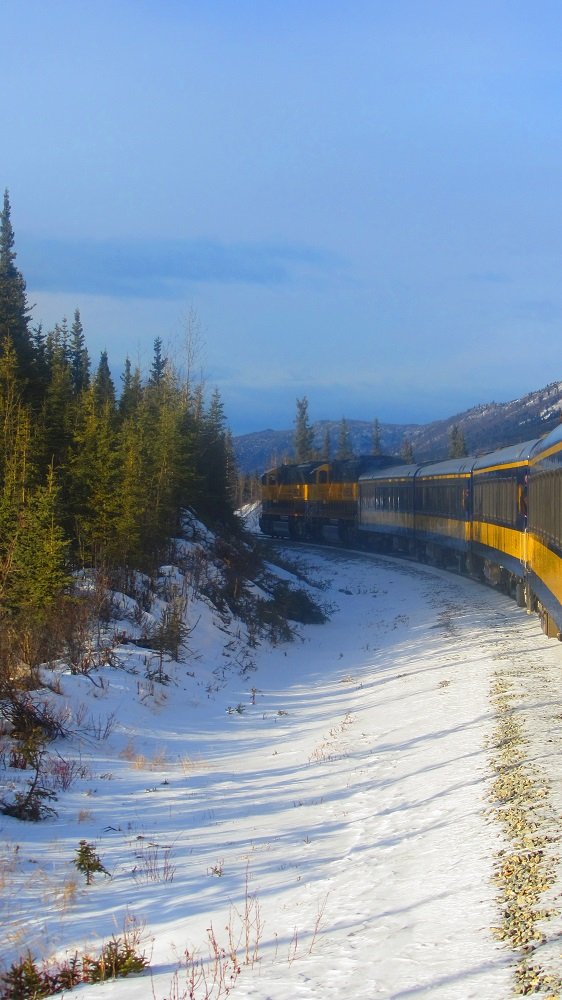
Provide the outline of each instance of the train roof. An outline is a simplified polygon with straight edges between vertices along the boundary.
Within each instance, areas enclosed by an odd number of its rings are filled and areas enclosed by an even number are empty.
[[[304,483],[309,482],[311,477],[319,470],[324,468],[329,470],[329,477],[331,482],[356,482],[362,473],[382,467],[387,467],[401,463],[400,459],[395,456],[381,455],[362,455],[352,457],[348,459],[338,459],[326,460],[318,459],[303,463],[285,463],[269,469],[263,474],[262,478],[275,475],[279,483],[283,484]]]
[[[466,456],[461,458],[444,460],[439,462],[427,462],[410,465],[394,466],[367,472],[359,477],[360,481],[381,480],[390,478],[403,480],[431,478],[439,476],[461,476],[503,465],[512,465],[524,464],[529,458],[534,449],[540,444],[544,445],[545,440],[551,440],[552,445],[562,441],[562,425],[549,435],[547,439],[534,439],[492,452],[478,457],[472,456]],[[554,438],[557,431],[558,436]]]
[[[262,476],[262,482],[266,477],[275,476],[280,484],[306,483],[311,470],[318,466],[319,462],[309,462],[307,463],[284,463],[278,466],[273,467],[265,471]]]
[[[558,450],[557,446],[562,443],[562,423],[557,426],[549,433],[541,438],[536,442],[532,452],[532,459],[533,461],[540,457],[544,452],[548,451],[552,448]]]
[[[528,441],[507,447],[481,456],[477,458],[474,464],[474,472],[483,471],[497,466],[525,464],[528,460],[534,448],[538,442],[536,438]]]
[[[400,460],[396,456],[380,455],[363,455],[353,457],[349,459],[335,459],[323,464],[329,465],[331,472],[331,477],[333,481],[344,481],[348,479],[351,481],[356,481],[360,478],[362,474],[399,464]]]
[[[476,460],[474,456],[455,459],[450,459],[439,462],[430,462],[388,467],[361,475],[359,481],[378,480],[391,478],[396,479],[409,480],[415,477],[419,478],[440,476],[469,475]]]
[[[390,465],[376,469],[371,470],[360,475],[359,481],[384,480],[389,478],[396,479],[412,479],[420,468],[420,464],[411,464],[407,465]]]
[[[463,456],[465,457],[444,460],[439,462],[427,463],[420,467],[418,478],[442,476],[455,476],[470,475],[476,461],[475,456]]]

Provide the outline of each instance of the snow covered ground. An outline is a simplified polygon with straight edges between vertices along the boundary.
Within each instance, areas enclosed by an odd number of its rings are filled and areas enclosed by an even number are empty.
[[[167,685],[144,679],[143,652],[133,646],[120,649],[132,673],[105,667],[91,679],[62,674],[59,699],[78,734],[77,719],[89,721],[89,732],[55,745],[63,756],[79,756],[82,772],[56,803],[58,817],[34,825],[0,817],[0,875],[3,961],[8,963],[27,949],[45,958],[96,948],[132,921],[142,928],[151,970],[138,977],[79,988],[74,994],[88,1000],[172,1000],[222,997],[212,969],[232,973],[228,955],[235,946],[240,967],[231,995],[242,1000],[325,1000],[389,998],[505,1000],[513,995],[518,955],[493,935],[501,920],[493,875],[498,853],[510,847],[490,802],[497,720],[493,691],[508,691],[511,711],[525,731],[525,762],[545,794],[535,822],[547,825],[554,882],[544,895],[549,907],[559,903],[562,879],[557,863],[557,823],[562,811],[560,645],[543,637],[537,621],[504,597],[467,580],[404,562],[350,553],[302,549],[298,555],[323,587],[316,596],[332,610],[328,624],[298,628],[296,642],[252,649],[252,665],[243,657],[243,629],[223,623],[204,603],[191,603],[191,655],[184,664],[166,664]],[[559,916],[543,921],[546,942],[533,959],[553,975],[562,975]],[[72,863],[81,838],[94,845],[111,878],[99,875],[89,887]],[[207,978],[190,992],[188,977],[204,967]],[[217,959],[209,961],[209,939],[217,942]]]

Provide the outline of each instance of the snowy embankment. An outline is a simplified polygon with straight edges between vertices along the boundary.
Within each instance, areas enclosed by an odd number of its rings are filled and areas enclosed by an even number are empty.
[[[492,693],[501,682],[526,736],[525,754],[556,818],[560,815],[560,646],[542,637],[537,621],[506,599],[467,580],[404,563],[339,552],[303,550],[299,557],[325,587],[319,598],[333,609],[326,625],[301,627],[295,643],[257,647],[243,662],[240,626],[222,623],[207,605],[192,603],[188,663],[167,663],[168,684],[144,679],[141,651],[121,649],[131,673],[104,667],[92,679],[62,675],[59,685],[70,715],[91,720],[90,736],[76,735],[72,748],[85,770],[56,803],[58,818],[34,825],[3,817],[0,822],[3,952],[8,962],[28,948],[45,957],[96,948],[132,920],[142,929],[151,971],[138,977],[77,989],[83,1000],[132,1000],[222,997],[213,972],[233,973],[229,956],[235,948],[241,972],[234,973],[232,997],[262,1000],[372,1000],[377,997],[505,1000],[513,994],[518,955],[496,939],[491,929],[501,923],[494,873],[497,853],[509,847],[490,803],[496,719]],[[72,863],[81,838],[93,844],[111,877],[99,876],[87,887]],[[559,948],[547,943],[536,960],[552,973],[562,973]],[[556,916],[543,924],[548,939],[554,942],[561,924]],[[557,902],[562,883],[558,872],[545,905]],[[207,979],[190,992],[189,979],[204,968]],[[536,823],[549,821],[544,803]],[[544,849],[556,857],[555,840]],[[209,959],[209,940],[218,945]]]

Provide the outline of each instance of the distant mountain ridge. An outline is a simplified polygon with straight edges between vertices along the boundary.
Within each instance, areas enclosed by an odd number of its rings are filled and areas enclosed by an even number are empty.
[[[562,382],[555,382],[511,402],[482,404],[448,418],[424,424],[380,424],[381,451],[387,454],[398,454],[406,437],[411,443],[415,460],[439,460],[448,457],[451,428],[456,425],[462,430],[468,452],[472,454],[480,454],[513,444],[542,436],[559,423],[562,417]],[[277,431],[269,429],[233,438],[233,442],[239,470],[246,473],[261,472],[285,461],[294,462],[293,439],[294,429]],[[372,447],[373,422],[345,418],[355,454],[369,454]],[[326,429],[330,432],[332,451],[336,450],[341,420],[325,421],[313,423],[317,448],[321,448]]]

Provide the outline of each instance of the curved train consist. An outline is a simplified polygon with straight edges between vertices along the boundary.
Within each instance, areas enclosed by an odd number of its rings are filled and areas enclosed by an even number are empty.
[[[336,540],[350,544],[362,544],[377,551],[400,554],[437,566],[468,574],[502,589],[521,605],[539,612],[546,634],[562,638],[562,424],[546,436],[481,456],[405,466],[395,457],[380,456],[279,466],[262,475],[262,508],[260,527],[265,534],[303,540]]]

